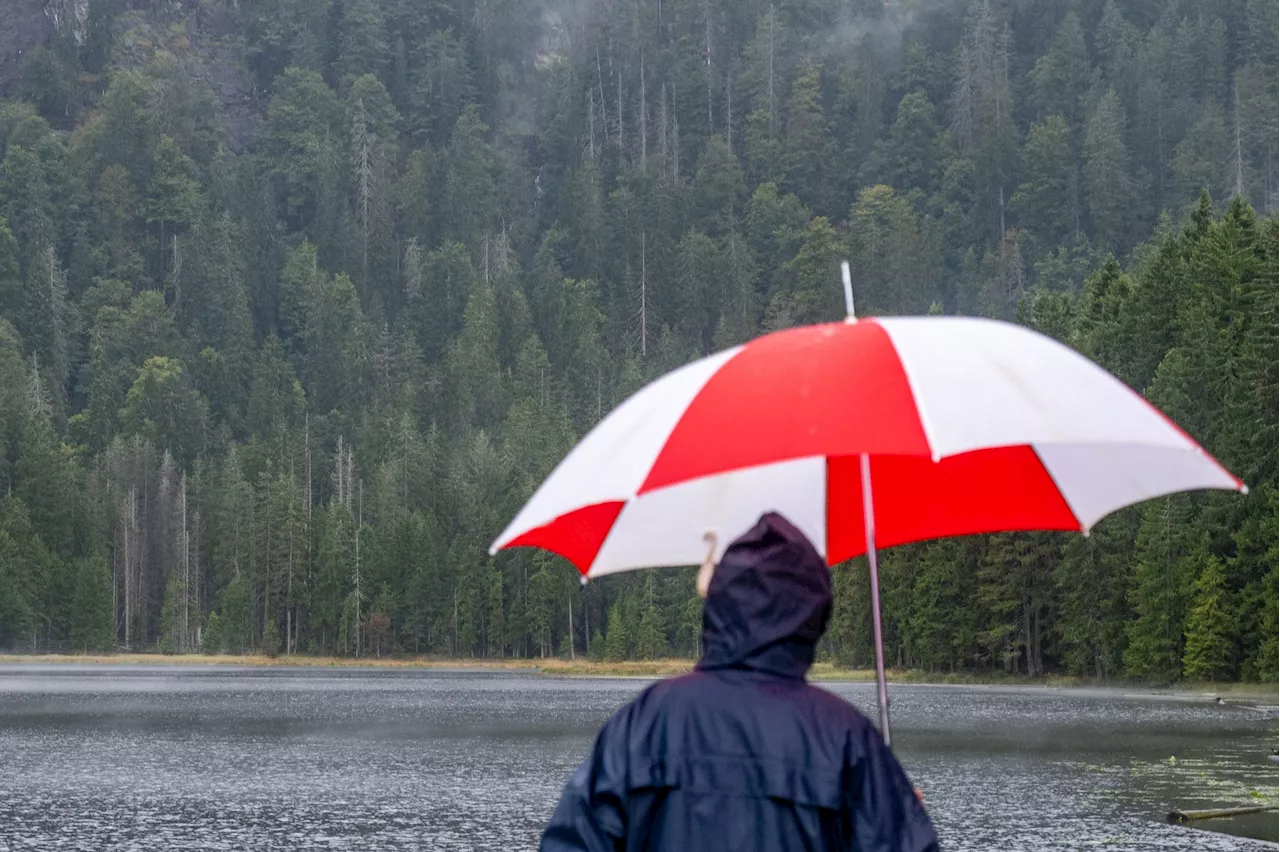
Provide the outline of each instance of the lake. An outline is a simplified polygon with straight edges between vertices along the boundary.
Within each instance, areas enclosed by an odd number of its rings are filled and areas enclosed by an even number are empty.
[[[0,664],[0,849],[383,849],[496,850],[533,849],[565,779],[586,753],[601,722],[646,685],[643,680],[557,679],[522,673],[368,669],[192,668]],[[1255,710],[1206,702],[1178,702],[1109,691],[891,685],[895,749],[925,798],[946,850],[1242,850],[1276,848],[1276,814],[1218,822],[1214,826],[1263,840],[1168,825],[1162,821],[1170,807],[1198,808],[1249,803],[1255,791],[1275,803],[1277,720]],[[825,685],[874,717],[874,686],[867,684]]]

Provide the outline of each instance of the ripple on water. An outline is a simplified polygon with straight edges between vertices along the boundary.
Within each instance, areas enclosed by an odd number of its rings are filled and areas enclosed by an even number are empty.
[[[249,849],[532,849],[565,779],[589,748],[600,723],[645,684],[634,681],[560,680],[519,675],[416,672],[149,670],[32,671],[28,666],[0,670],[0,849]],[[1162,823],[1168,808],[1239,804],[1255,794],[1274,803],[1276,775],[1266,756],[1276,736],[1276,721],[1212,705],[1162,703],[1078,694],[893,687],[896,750],[925,795],[945,848],[957,850],[1246,850],[1269,845]],[[875,694],[868,685],[830,685],[831,690],[873,711]]]

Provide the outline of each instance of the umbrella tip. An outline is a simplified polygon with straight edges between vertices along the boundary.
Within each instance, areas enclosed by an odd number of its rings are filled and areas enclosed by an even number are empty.
[[[856,322],[856,317],[854,307],[850,267],[848,261],[845,260],[841,262],[841,269],[846,309],[846,323]]]
[[[1241,482],[1239,490],[1242,495],[1249,495],[1249,488],[1246,483]]]

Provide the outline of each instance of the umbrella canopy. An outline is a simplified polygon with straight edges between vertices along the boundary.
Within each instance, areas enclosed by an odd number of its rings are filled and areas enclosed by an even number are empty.
[[[1023,530],[1089,530],[1100,518],[1127,505],[1174,492],[1202,488],[1246,490],[1244,485],[1145,399],[1075,351],[1026,328],[984,319],[931,317],[868,319],[784,330],[694,362],[650,384],[619,406],[573,449],[495,542],[492,549],[531,545],[562,554],[586,577],[643,567],[697,564],[706,556],[708,532],[724,547],[768,510],[779,511],[807,535],[830,565],[881,547],[947,536]]]

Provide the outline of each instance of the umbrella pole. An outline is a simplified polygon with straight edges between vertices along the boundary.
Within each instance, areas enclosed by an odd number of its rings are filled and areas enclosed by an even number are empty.
[[[866,549],[870,580],[875,658],[878,692],[878,703],[880,727],[886,746],[891,744],[888,700],[884,653],[877,555],[875,544],[875,531],[870,464],[869,455],[864,453],[860,458],[862,496]]]

